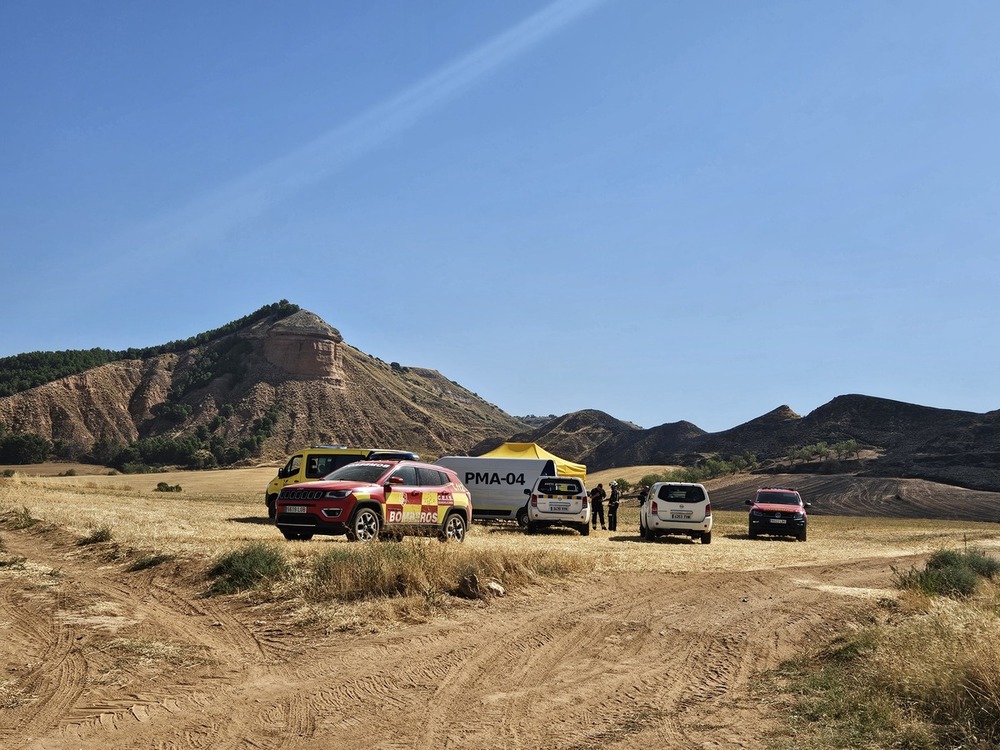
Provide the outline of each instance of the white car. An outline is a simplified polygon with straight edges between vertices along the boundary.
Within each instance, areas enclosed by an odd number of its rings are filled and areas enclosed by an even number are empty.
[[[639,536],[652,542],[659,534],[679,534],[688,536],[693,540],[701,540],[702,544],[711,544],[713,519],[709,494],[702,484],[671,482],[657,482],[649,489],[646,499],[640,507]]]
[[[544,476],[537,479],[532,488],[524,491],[528,495],[526,533],[533,533],[540,528],[554,526],[565,526],[577,529],[582,536],[589,536],[591,525],[591,506],[587,490],[583,481],[576,477]]]

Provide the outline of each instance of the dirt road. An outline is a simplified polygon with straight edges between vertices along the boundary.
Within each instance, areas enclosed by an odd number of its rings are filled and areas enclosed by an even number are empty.
[[[5,557],[25,560],[0,572],[3,674],[0,678],[0,748],[35,749],[338,748],[757,748],[782,717],[780,706],[755,707],[749,691],[760,673],[869,610],[890,585],[892,559],[874,543],[870,555],[847,560],[831,552],[826,561],[751,570],[743,569],[748,540],[724,536],[709,547],[687,543],[646,545],[667,558],[701,557],[705,571],[678,573],[604,570],[591,578],[546,584],[505,598],[465,605],[423,624],[399,624],[374,633],[316,632],[258,618],[255,610],[223,598],[207,599],[162,568],[132,574],[49,533],[4,530]],[[777,542],[756,549],[773,550],[784,560],[809,546]]]

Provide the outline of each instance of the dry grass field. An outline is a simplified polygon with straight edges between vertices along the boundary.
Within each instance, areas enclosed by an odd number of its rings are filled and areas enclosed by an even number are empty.
[[[4,623],[0,685],[0,747],[16,749],[435,747],[464,748],[637,748],[658,747],[765,748],[781,730],[780,712],[758,710],[753,692],[762,674],[816,641],[875,618],[878,601],[894,598],[891,569],[910,566],[936,549],[1000,546],[1000,525],[986,523],[823,515],[810,519],[809,542],[747,539],[743,511],[718,511],[712,545],[671,538],[640,542],[635,507],[622,507],[618,532],[523,534],[510,527],[474,525],[463,546],[419,538],[380,546],[450,574],[467,569],[497,578],[507,596],[462,597],[432,574],[399,583],[402,596],[316,597],[316,570],[341,558],[365,566],[372,560],[340,537],[288,543],[266,519],[262,492],[275,467],[130,476],[55,476],[63,471],[0,478],[0,622]],[[289,564],[286,574],[260,588],[230,596],[208,596],[210,567],[223,555],[258,543],[275,548]],[[179,492],[157,492],[159,482],[182,487]],[[155,558],[163,563],[140,568],[135,562]]]

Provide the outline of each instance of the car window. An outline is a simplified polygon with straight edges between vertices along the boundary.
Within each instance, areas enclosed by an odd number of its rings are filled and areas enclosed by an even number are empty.
[[[416,486],[419,484],[417,476],[417,471],[416,467],[405,465],[403,466],[397,466],[391,473],[391,477],[399,477],[403,479],[402,484],[408,486]]]
[[[319,456],[320,469],[323,474],[328,474],[342,467],[358,461],[361,457],[356,454],[330,454],[332,455]]]
[[[540,494],[553,495],[573,495],[582,493],[582,489],[579,483],[573,480],[559,479],[544,479],[539,482],[537,490]]]
[[[761,492],[757,494],[756,502],[761,503],[800,505],[800,497],[794,493],[782,492]]]
[[[313,479],[318,478],[330,473],[333,469],[326,460],[329,457],[323,456],[309,455],[306,460],[306,464],[305,477]]]
[[[705,500],[704,492],[701,487],[688,487],[672,485],[665,485],[659,488],[657,495],[657,499],[669,502],[697,502]]]
[[[424,467],[417,467],[418,482],[420,486],[440,486],[448,483],[449,479],[445,473],[440,471]]]

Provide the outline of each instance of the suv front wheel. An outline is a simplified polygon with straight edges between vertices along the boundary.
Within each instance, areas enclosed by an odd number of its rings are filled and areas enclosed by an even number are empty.
[[[349,541],[371,542],[378,537],[380,525],[380,521],[378,513],[370,507],[363,507],[357,510],[351,521],[347,537]]]

